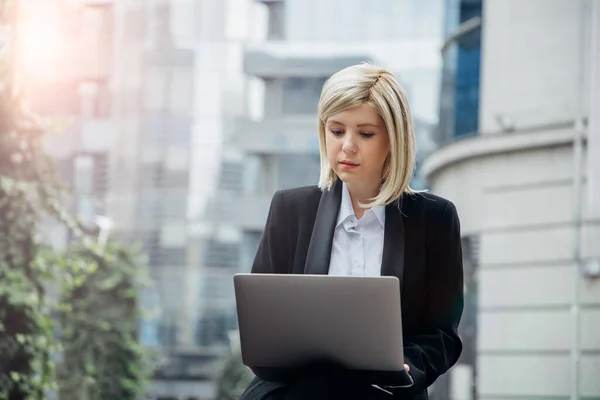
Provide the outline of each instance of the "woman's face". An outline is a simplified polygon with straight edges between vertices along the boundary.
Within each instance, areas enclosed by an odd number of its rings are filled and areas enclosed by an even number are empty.
[[[343,111],[328,118],[325,125],[325,140],[328,160],[332,168],[340,179],[350,186],[373,186],[378,188],[382,177],[384,163],[390,152],[390,145],[388,133],[383,120],[374,108],[366,103],[357,107]]]

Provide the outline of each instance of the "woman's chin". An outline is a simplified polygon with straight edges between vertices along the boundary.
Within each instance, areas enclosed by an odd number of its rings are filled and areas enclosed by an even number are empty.
[[[355,173],[350,172],[352,171],[338,171],[337,174],[338,178],[343,182],[350,185],[355,184],[361,182],[360,176],[359,176]]]
[[[336,171],[336,174],[341,181],[345,183],[349,183],[348,182],[353,180],[353,178],[352,174],[347,172],[348,171]]]

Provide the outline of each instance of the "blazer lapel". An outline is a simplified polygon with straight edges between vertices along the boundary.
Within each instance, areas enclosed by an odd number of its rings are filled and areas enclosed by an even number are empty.
[[[333,240],[333,236],[341,202],[342,188],[342,182],[338,179],[332,191],[324,191],[321,196],[311,237],[310,243],[308,249],[304,272],[306,274],[328,274]]]
[[[381,273],[382,276],[396,276],[400,281],[401,290],[402,288],[404,269],[405,245],[405,234],[403,216],[401,209],[403,201],[403,196],[396,202],[394,202],[386,207],[384,242],[382,258]]]

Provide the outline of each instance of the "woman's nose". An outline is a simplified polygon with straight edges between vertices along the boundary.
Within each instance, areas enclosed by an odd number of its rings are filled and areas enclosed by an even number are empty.
[[[342,149],[345,152],[355,152],[356,148],[351,134],[346,134],[343,140]]]

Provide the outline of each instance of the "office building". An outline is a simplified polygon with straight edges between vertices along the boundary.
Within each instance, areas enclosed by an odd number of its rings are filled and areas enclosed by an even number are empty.
[[[424,161],[423,170],[433,191],[452,200],[456,204],[462,221],[467,279],[466,325],[472,330],[463,333],[470,336],[468,354],[451,373],[451,398],[472,399],[475,387],[478,399],[598,398],[600,394],[600,330],[600,285],[596,270],[600,256],[600,227],[596,206],[589,201],[599,184],[590,160],[598,158],[591,146],[597,146],[599,105],[597,91],[589,88],[599,82],[598,29],[600,14],[597,2],[561,0],[486,0],[482,2],[468,1],[448,1],[447,18],[459,22],[444,46],[445,72],[440,115],[440,147]],[[583,135],[582,152],[577,151],[577,135]],[[573,362],[573,348],[579,353],[577,367]]]
[[[159,351],[161,357],[150,392],[156,398],[211,399],[214,395],[214,379],[228,345],[228,332],[235,327],[235,316],[230,305],[233,299],[228,272],[231,265],[238,266],[235,232],[214,226],[208,218],[214,203],[219,204],[218,190],[234,190],[240,181],[237,161],[227,162],[228,153],[236,153],[223,148],[229,133],[244,111],[245,78],[242,71],[242,46],[255,33],[249,21],[254,3],[244,0],[213,1],[173,0],[115,2],[115,47],[119,62],[115,62],[113,118],[118,134],[111,146],[111,170],[108,214],[114,221],[114,235],[128,241],[141,241],[148,256],[148,268],[155,287],[142,295],[144,307],[158,307],[158,314],[142,322],[140,332],[141,343]]]

